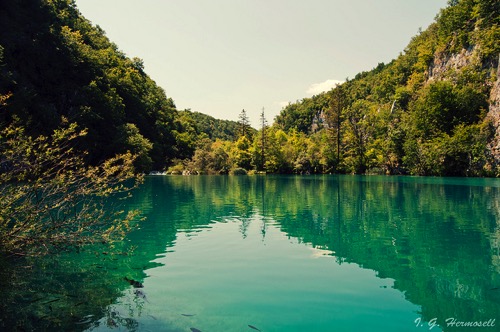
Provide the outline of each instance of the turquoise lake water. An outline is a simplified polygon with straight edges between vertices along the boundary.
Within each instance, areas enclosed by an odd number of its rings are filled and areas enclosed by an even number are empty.
[[[30,288],[33,294],[22,297],[24,308],[22,318],[32,326],[43,328],[58,326],[63,330],[116,331],[462,331],[500,331],[500,181],[496,179],[476,179],[329,175],[324,176],[150,176],[124,208],[140,208],[145,218],[124,242],[110,249],[95,248],[79,254],[62,255],[55,260],[38,263],[30,278],[39,282]],[[471,328],[458,326],[465,323],[484,326]]]

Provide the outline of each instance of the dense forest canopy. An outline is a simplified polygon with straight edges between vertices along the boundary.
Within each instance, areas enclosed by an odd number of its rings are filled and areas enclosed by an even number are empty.
[[[207,119],[199,115],[189,119],[179,114],[173,100],[145,73],[142,60],[138,58],[129,58],[105,36],[105,32],[98,26],[94,26],[80,14],[72,0],[52,0],[18,1],[2,1],[2,10],[0,14],[0,93],[3,97],[0,114],[0,124],[4,126],[14,123],[26,128],[28,134],[34,136],[47,135],[60,126],[64,118],[88,130],[88,134],[80,143],[80,148],[89,152],[90,163],[96,163],[117,153],[128,151],[138,155],[137,166],[139,170],[162,169],[175,158],[188,158],[192,156],[198,135],[207,131]],[[214,137],[233,138],[234,123],[212,119],[211,126],[219,128],[222,123],[226,128],[221,130],[221,134],[214,133]],[[195,117],[203,127],[192,129]]]
[[[226,173],[232,170],[280,173],[370,173],[471,176],[496,176],[500,175],[499,110],[498,62],[500,51],[500,3],[493,0],[452,0],[437,16],[435,22],[412,38],[405,51],[388,64],[381,63],[372,70],[360,73],[330,91],[289,104],[269,126],[263,112],[259,130],[250,128],[243,109],[239,122],[219,120],[197,112],[177,110],[174,101],[145,73],[142,59],[128,57],[105,36],[105,32],[83,17],[72,0],[3,1],[0,16],[0,126],[16,124],[32,136],[47,135],[65,122],[76,123],[89,133],[79,141],[79,149],[88,152],[88,162],[95,164],[117,153],[131,152],[137,156],[135,164],[138,171],[163,170],[196,173]]]
[[[499,175],[499,161],[491,144],[496,131],[495,115],[488,112],[498,95],[492,89],[498,81],[497,67],[500,50],[500,5],[499,1],[464,0],[449,2],[449,6],[440,12],[435,22],[412,39],[404,52],[387,65],[382,63],[370,71],[361,73],[331,91],[287,105],[276,119],[275,126],[289,135],[303,135],[304,139],[317,140],[324,136],[329,136],[331,141],[340,141],[337,146],[331,147],[328,155],[319,160],[312,155],[308,158],[322,170],[351,173],[378,172],[397,174],[481,176],[479,175]],[[302,153],[310,154],[310,150],[303,149]]]

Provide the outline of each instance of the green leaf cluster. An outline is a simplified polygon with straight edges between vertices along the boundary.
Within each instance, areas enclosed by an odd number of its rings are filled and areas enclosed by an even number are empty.
[[[107,204],[108,198],[120,193],[127,194],[142,178],[135,175],[134,165],[135,159],[131,153],[117,155],[96,166],[89,166],[84,159],[84,155],[75,149],[75,143],[78,139],[87,135],[87,131],[78,129],[74,123],[53,132],[51,136],[39,136],[34,139],[27,135],[22,127],[10,126],[0,131],[0,209],[0,251],[13,254],[32,255],[76,248],[93,242],[106,242],[121,238],[130,227],[130,221],[135,217],[134,213],[125,214]]]

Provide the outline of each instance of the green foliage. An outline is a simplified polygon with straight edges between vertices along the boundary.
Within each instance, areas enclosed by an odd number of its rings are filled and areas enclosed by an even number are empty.
[[[482,110],[486,109],[488,105],[487,100],[487,96],[479,90],[472,86],[468,85],[454,85],[445,82],[437,83],[429,85],[429,90],[425,89],[423,93],[429,92],[428,99],[424,102],[430,102],[430,109],[434,108],[439,103],[440,105],[439,110],[437,127],[442,131],[448,133],[461,124],[471,124],[478,121]]]
[[[144,73],[142,60],[137,58],[127,58],[105,35],[103,30],[94,26],[80,14],[73,1],[61,1],[38,0],[29,2],[11,1],[5,3],[0,14],[0,44],[3,48],[3,63],[0,69],[0,95],[9,93],[13,95],[4,107],[6,111],[0,114],[0,124],[7,125],[18,119],[30,136],[48,135],[61,125],[61,117],[63,116],[87,129],[89,133],[80,141],[80,148],[89,152],[87,158],[92,164],[96,164],[119,153],[137,149],[140,155],[137,164],[139,170],[146,171],[151,168],[160,169],[185,149],[186,142],[177,140],[175,133],[184,133],[184,128],[174,125],[177,114],[174,103],[154,81]]]
[[[233,156],[235,164],[238,168],[251,169],[252,161],[252,155],[250,150],[251,142],[246,136],[241,136],[235,143],[231,152]]]
[[[267,139],[268,143],[267,152],[265,163],[265,168],[267,172],[274,173],[287,173],[291,172],[291,161],[286,158],[285,152],[283,148],[285,144],[288,140],[287,134],[282,130],[278,129],[273,126],[269,130],[267,134]]]
[[[468,47],[470,42],[468,32],[472,30],[475,22],[471,18],[471,13],[473,13],[474,1],[472,0],[461,0],[441,11],[439,19],[439,27],[438,32],[440,39],[446,44],[450,44],[450,52],[456,52]]]
[[[309,133],[311,130],[311,124],[315,116],[323,110],[328,109],[329,99],[324,93],[310,98],[306,98],[299,102],[287,105],[275,119],[275,124],[285,131],[294,130],[305,133]]]
[[[265,156],[265,171],[274,173],[334,172],[349,173],[370,173],[477,176],[492,175],[498,161],[492,160],[487,145],[493,137],[485,119],[489,103],[490,90],[496,78],[495,74],[498,64],[498,22],[500,15],[498,1],[482,0],[460,0],[451,2],[448,7],[441,11],[433,24],[412,39],[402,55],[387,64],[380,63],[373,70],[357,74],[354,78],[327,92],[286,105],[276,119],[274,125],[266,131],[267,146]],[[254,163],[257,169],[263,153],[257,150],[258,142],[253,141]],[[459,65],[453,62],[461,56]]]
[[[152,159],[150,156],[150,152],[152,149],[153,145],[148,139],[141,135],[136,125],[130,123],[126,123],[122,128],[120,128],[125,136],[122,140],[126,142],[127,149],[133,153],[136,157],[134,164],[136,170],[147,172],[151,171],[152,163]]]
[[[129,223],[134,218],[134,213],[126,215],[119,211],[113,212],[113,208],[106,204],[108,198],[117,194],[127,192],[135,186],[128,181],[133,178],[137,184],[140,178],[134,175],[134,157],[129,153],[115,156],[96,166],[87,166],[82,154],[76,152],[74,145],[88,133],[78,130],[74,123],[64,128],[55,130],[51,136],[39,136],[35,138],[26,135],[22,127],[9,126],[0,132],[0,218],[0,250],[9,253],[29,255],[69,249],[91,243],[120,239],[130,227]]]
[[[247,175],[247,171],[243,168],[236,168],[230,172],[232,173],[230,174],[235,175]]]
[[[230,141],[234,141],[238,138],[238,134],[239,126],[238,122],[227,120],[222,120],[216,119],[211,116],[202,113],[185,110],[178,113],[182,114],[186,113],[192,121],[192,124],[198,134],[204,133],[212,140],[214,141],[218,139]],[[248,129],[253,132],[252,128]]]
[[[242,136],[246,137],[250,139],[253,137],[253,132],[251,129],[250,123],[249,119],[245,110],[243,109],[240,113],[238,119],[238,134],[240,137]]]
[[[232,156],[233,150],[233,143],[227,141],[217,140],[213,142],[206,137],[199,145],[190,161],[183,165],[183,169],[181,170],[181,166],[178,162],[178,168],[172,168],[171,171],[176,170],[181,172],[187,171],[191,174],[228,174],[229,171],[233,166],[234,161]]]
[[[468,125],[460,125],[455,128],[454,132],[450,135],[444,133],[438,137],[425,141],[420,140],[414,141],[408,141],[405,147],[408,151],[404,161],[410,166],[410,173],[418,175],[455,176],[494,176],[494,170],[491,169],[492,162],[487,151],[487,143],[491,137],[491,133],[488,122],[480,124]]]

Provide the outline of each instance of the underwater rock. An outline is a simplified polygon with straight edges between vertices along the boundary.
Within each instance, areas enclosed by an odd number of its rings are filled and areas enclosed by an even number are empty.
[[[135,291],[134,289],[134,294],[138,297],[143,299],[144,300],[149,303],[149,302],[145,293],[145,292],[142,291],[138,289],[136,289]]]
[[[128,277],[124,277],[125,282],[126,281],[135,288],[142,288],[144,287],[143,284],[135,280],[127,278]]]
[[[118,325],[115,320],[111,319],[113,318],[108,318],[107,321],[107,326],[113,328],[119,327],[118,326]]]

